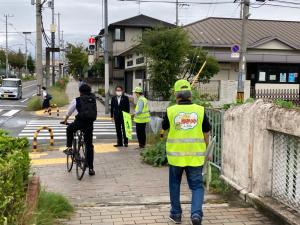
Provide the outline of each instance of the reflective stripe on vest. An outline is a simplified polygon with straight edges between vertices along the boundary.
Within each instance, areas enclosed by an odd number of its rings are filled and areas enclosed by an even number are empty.
[[[144,105],[143,103],[143,108],[141,113],[137,115],[135,115],[134,120],[134,122],[139,123],[146,123],[150,122],[150,112],[148,106],[148,102],[146,98],[142,96],[138,99],[138,102],[141,101],[143,101]],[[138,103],[137,104],[135,110],[136,111],[138,111]]]
[[[170,156],[204,156],[207,154],[204,152],[167,152],[167,155]]]
[[[178,139],[174,139],[168,138],[167,141],[169,143],[205,143],[205,140],[200,138],[192,138]]]
[[[190,166],[195,167],[203,165],[205,160],[206,144],[204,139],[204,135],[202,129],[203,120],[204,116],[204,107],[194,104],[188,105],[176,105],[172,106],[167,109],[167,113],[170,125],[166,147],[166,152],[169,164],[174,166],[183,167]]]

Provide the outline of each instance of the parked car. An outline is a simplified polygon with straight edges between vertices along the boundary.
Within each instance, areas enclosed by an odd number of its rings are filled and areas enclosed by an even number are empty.
[[[12,78],[6,78],[2,80],[2,83],[0,87],[0,98],[6,98],[21,99],[22,97],[22,82],[20,79]]]

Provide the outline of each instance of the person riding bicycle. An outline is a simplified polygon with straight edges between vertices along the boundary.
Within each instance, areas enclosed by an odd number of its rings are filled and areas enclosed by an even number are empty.
[[[75,98],[70,105],[64,121],[65,125],[70,117],[76,110],[77,114],[73,123],[69,124],[66,130],[67,134],[67,149],[63,152],[68,155],[73,154],[72,145],[74,137],[74,132],[81,130],[84,132],[84,140],[86,148],[87,154],[87,162],[89,169],[89,175],[95,175],[93,164],[94,158],[93,133],[93,124],[97,117],[97,110],[96,99],[95,95],[91,93],[91,88],[88,84],[83,84],[79,87],[80,97]]]

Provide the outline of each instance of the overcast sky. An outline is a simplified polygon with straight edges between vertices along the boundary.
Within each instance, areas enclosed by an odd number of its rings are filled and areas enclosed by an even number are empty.
[[[69,42],[74,42],[87,44],[88,36],[97,34],[102,27],[102,0],[55,0],[55,11],[61,13],[61,28],[64,32],[65,40]],[[30,4],[31,0],[0,0],[0,47],[5,47],[5,19],[4,14],[9,14],[14,16],[9,18],[9,32],[35,31],[35,7]],[[180,24],[187,24],[204,18],[213,16],[220,17],[239,17],[239,4],[232,4],[222,5],[192,5],[179,8],[179,14]],[[256,9],[251,8],[251,18],[256,18],[282,20],[295,20],[300,21],[300,9],[282,8],[264,6]],[[175,4],[157,3],[140,3],[141,13],[153,17],[164,20],[171,23],[175,23]],[[121,2],[117,0],[108,0],[109,4],[109,23],[135,16],[139,13],[139,6],[134,2]],[[9,47],[15,50],[19,48],[24,49],[24,36],[14,33],[9,33]],[[44,7],[43,14],[45,29],[50,30],[51,12],[49,8]],[[34,51],[35,37],[34,33],[29,36],[31,42],[28,46],[30,51]],[[225,0],[192,0],[195,1],[217,2]],[[190,0],[181,0],[185,2]],[[296,3],[300,0],[294,0]]]

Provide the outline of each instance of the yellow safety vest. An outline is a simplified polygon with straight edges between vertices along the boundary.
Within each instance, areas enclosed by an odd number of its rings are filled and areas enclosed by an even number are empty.
[[[168,108],[167,111],[168,118],[170,122],[170,127],[167,140],[166,147],[167,156],[169,164],[174,166],[183,167],[189,166],[193,167],[202,166],[205,160],[205,156],[206,146],[202,129],[202,125],[204,117],[204,107],[194,104],[189,105],[175,105]]]
[[[137,104],[135,110],[136,111],[138,111],[138,103],[139,101],[143,101],[143,106],[144,106],[142,111],[143,112],[137,115],[135,115],[134,120],[135,123],[146,123],[150,122],[150,113],[148,105],[148,100],[144,97],[142,96],[138,98]]]

